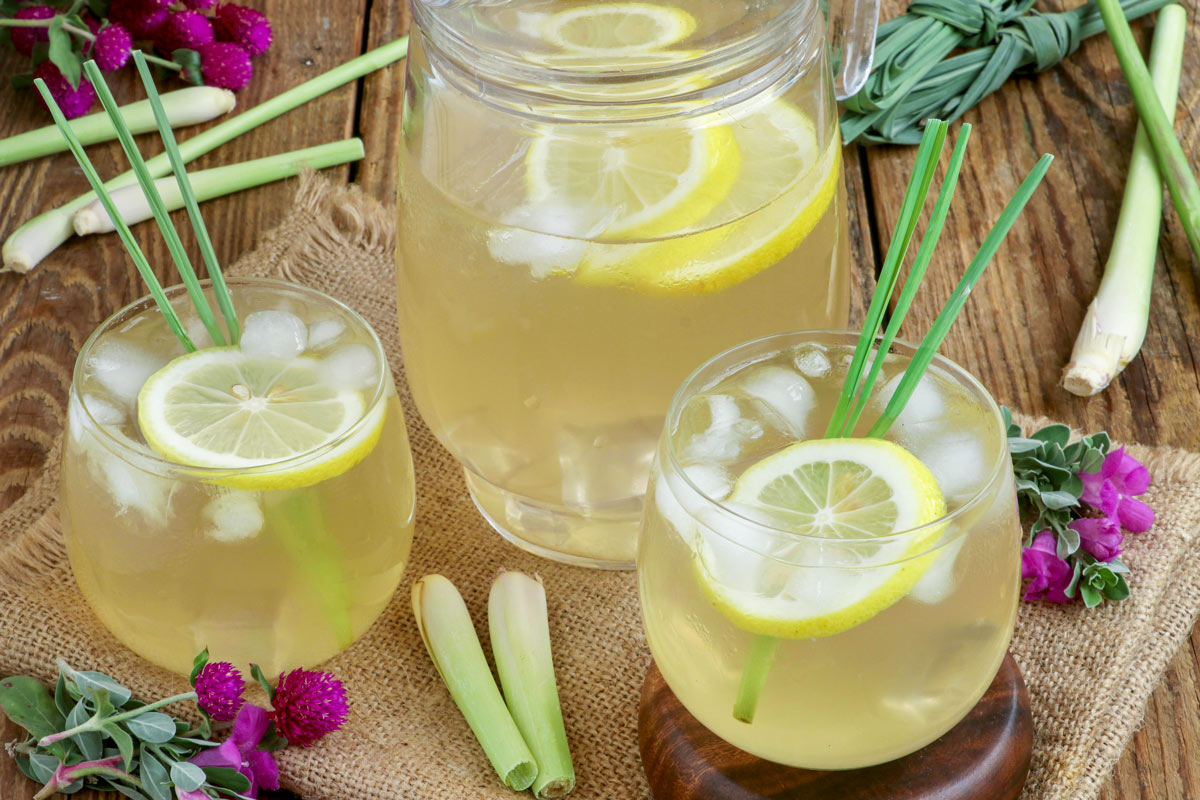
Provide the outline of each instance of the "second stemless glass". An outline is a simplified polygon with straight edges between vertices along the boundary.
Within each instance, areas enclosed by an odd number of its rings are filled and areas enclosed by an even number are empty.
[[[948,510],[941,518],[919,528],[877,538],[834,538],[804,534],[780,516],[763,516],[758,508],[734,502],[740,475],[796,441],[820,438],[832,413],[858,334],[838,332],[805,332],[771,337],[736,347],[702,366],[679,391],[670,410],[653,469],[638,553],[639,589],[646,634],[656,664],[679,701],[716,736],[766,760],[809,769],[851,769],[882,763],[914,752],[948,731],[971,710],[994,678],[1013,632],[1019,588],[1020,529],[1005,429],[994,401],[977,381],[949,360],[938,356],[887,437],[920,459],[937,480]],[[750,724],[735,718],[733,711],[750,654],[765,645],[775,652]],[[870,426],[915,349],[898,341],[887,356],[867,419]],[[776,630],[805,628],[807,638],[763,639],[763,619]],[[831,506],[854,514],[856,491]],[[827,496],[839,496],[833,469]]]
[[[727,3],[708,0],[608,4],[534,0],[515,2],[416,0],[400,161],[398,275],[400,326],[406,369],[417,405],[434,434],[462,464],[473,500],[497,530],[521,547],[558,560],[600,567],[630,567],[654,442],[674,387],[703,358],[745,339],[792,328],[843,326],[848,314],[846,209],[834,93],[820,5],[814,0]]]

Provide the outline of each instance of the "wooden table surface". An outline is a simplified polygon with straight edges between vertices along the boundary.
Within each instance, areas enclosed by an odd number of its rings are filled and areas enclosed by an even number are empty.
[[[1036,157],[1046,151],[1057,156],[1051,172],[973,295],[942,351],[981,378],[1000,402],[1029,413],[1046,414],[1089,430],[1106,428],[1116,439],[1200,449],[1200,370],[1190,340],[1200,340],[1200,309],[1189,250],[1173,211],[1167,214],[1156,271],[1151,322],[1142,353],[1107,392],[1090,400],[1076,398],[1058,386],[1059,375],[1107,255],[1136,121],[1130,95],[1106,38],[1088,40],[1065,64],[1041,76],[1012,81],[965,116],[976,128],[938,256],[906,326],[911,339],[925,330],[987,229]],[[135,270],[115,236],[71,241],[29,275],[0,274],[0,509],[19,498],[61,429],[73,360],[86,335],[112,311],[144,293]],[[394,193],[403,68],[399,64],[320,97],[199,159],[196,168],[231,163],[357,135],[365,140],[366,160],[326,172],[388,202]],[[252,0],[275,22],[276,42],[268,56],[257,61],[255,80],[238,98],[239,108],[249,107],[406,31],[405,3],[394,0]],[[1170,666],[1140,729],[1101,796],[1106,800],[1200,798],[1200,640],[1195,633]],[[868,291],[881,258],[879,243],[893,225],[913,155],[912,148],[851,149],[845,161],[859,290]],[[0,169],[0,238],[34,214],[71,199],[87,187],[71,157],[65,154]],[[294,187],[277,183],[206,204],[204,213],[221,261],[230,262],[280,218]],[[1190,30],[1176,127],[1189,154],[1200,144],[1200,26]],[[28,93],[13,90],[0,87],[0,138],[46,123],[49,118]],[[6,758],[0,758],[0,800],[28,800],[36,790]],[[164,279],[170,260],[153,225],[140,225],[135,234]],[[117,144],[90,148],[100,173],[110,176],[126,169]],[[10,50],[0,54],[3,75],[25,69]],[[120,100],[136,96],[128,75],[114,86]],[[176,215],[185,240],[197,259],[186,221]],[[0,741],[15,739],[15,727],[5,723]],[[1144,44],[1147,24],[1134,23]],[[1052,0],[1039,7],[1075,5]],[[147,135],[145,148],[160,149]]]

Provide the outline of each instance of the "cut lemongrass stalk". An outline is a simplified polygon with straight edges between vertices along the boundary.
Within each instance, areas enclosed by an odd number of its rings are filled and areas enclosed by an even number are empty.
[[[867,357],[871,352],[885,312],[898,278],[900,270],[936,170],[948,126],[940,120],[929,120],[919,145],[914,166],[892,237],[863,326],[864,335],[857,344],[848,372],[854,378],[844,383],[825,433],[826,438],[840,436],[843,432],[843,427],[851,402],[858,392],[858,381]]]
[[[971,130],[971,124],[963,123],[929,222],[918,251],[884,333],[876,346],[877,357],[873,358],[859,394],[843,428],[843,434],[851,436],[866,405],[888,352],[910,308],[930,262],[948,215]]]
[[[537,764],[501,696],[485,658],[465,603],[454,585],[445,577],[433,573],[417,581],[412,586],[412,604],[419,632],[435,666],[452,697],[504,784],[510,788],[523,792],[532,785],[537,775]]]
[[[1162,210],[1163,183],[1144,123],[1138,122],[1120,210],[1112,245],[1099,288],[1088,308],[1061,382],[1068,391],[1080,396],[1091,396],[1105,389],[1138,353],[1146,335]],[[1186,29],[1186,12],[1181,5],[1167,5],[1158,14],[1148,63],[1153,84],[1164,109],[1172,118],[1176,107]]]
[[[305,168],[321,169],[358,160],[364,156],[362,140],[357,137],[235,164],[189,172],[188,176],[198,202],[203,202],[260,185],[293,177]],[[153,213],[140,186],[128,186],[113,190],[110,194],[127,223],[133,225],[151,218]],[[75,213],[74,225],[77,236],[112,232],[115,228],[98,200]],[[154,182],[168,210],[173,211],[184,207],[184,200],[175,177],[169,175]]]
[[[976,283],[1041,181],[1053,160],[1053,156],[1045,153],[1032,169],[989,232],[980,248],[911,359],[893,395],[879,418],[866,435],[872,437],[882,437],[898,417],[936,353]]]
[[[779,642],[778,638],[756,633],[752,640],[749,655],[739,683],[739,688],[733,712],[735,719],[747,723],[752,723],[759,699],[775,657],[776,650]]]
[[[133,58],[154,112],[160,134],[179,190],[181,194],[212,284],[215,296],[226,322],[231,344],[237,344],[240,339],[240,329],[230,292],[227,287],[206,226],[200,213],[195,195],[180,152],[143,53],[139,50],[133,53]],[[160,206],[163,201],[154,187],[145,192],[149,198],[157,196]],[[151,205],[157,219],[159,215],[152,199]],[[146,181],[139,181],[145,190]],[[197,304],[198,312],[204,317]],[[214,336],[214,343],[219,340]]]
[[[183,127],[206,122],[233,110],[236,96],[228,90],[209,86],[191,86],[163,94],[162,100],[172,127]],[[68,144],[54,124],[0,140],[0,167],[67,150]],[[113,140],[117,135],[107,112],[97,112],[68,122],[83,146]],[[139,135],[157,128],[149,102],[143,100],[120,106],[121,117],[132,132]]]
[[[405,36],[366,53],[193,136],[178,146],[184,162],[191,161],[222,144],[323,94],[405,57],[409,38]],[[89,192],[64,205],[46,212],[26,222],[7,238],[0,252],[5,270],[28,272],[73,234],[73,214],[96,199],[96,195]],[[147,160],[147,166],[154,178],[166,176],[172,169],[165,153]],[[137,183],[136,176],[130,171],[111,179],[105,186],[112,189]]]
[[[488,617],[492,651],[507,707],[537,763],[537,776],[531,788],[537,798],[560,798],[571,792],[575,784],[575,776],[564,725],[553,667],[545,590],[540,580],[517,571],[501,571],[493,582],[489,597]]]
[[[98,174],[43,80],[38,78],[33,83],[43,98],[61,132],[68,142],[69,147],[89,183],[105,206],[107,211],[117,224],[117,232],[128,251],[135,265],[172,332],[189,353],[196,349],[148,262],[128,227],[120,217]]]
[[[103,106],[109,114],[118,134],[118,138],[142,189],[150,204],[155,218],[198,316],[215,344],[222,347],[227,341],[218,327],[202,287],[180,238],[172,222],[132,135],[119,116],[119,109],[102,73],[93,60],[88,60],[83,66],[85,74],[92,83]]]
[[[1136,44],[1128,21],[1122,11],[1119,0],[1096,0],[1096,4],[1131,92],[1137,110],[1155,152],[1161,175],[1166,184],[1196,260],[1200,262],[1200,187],[1174,132],[1173,113],[1169,118],[1156,92],[1149,72]]]

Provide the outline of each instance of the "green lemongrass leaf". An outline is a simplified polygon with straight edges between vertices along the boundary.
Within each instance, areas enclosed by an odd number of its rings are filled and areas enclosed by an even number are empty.
[[[216,346],[223,346],[226,342],[225,336],[218,327],[199,280],[192,266],[184,246],[171,220],[145,161],[137,147],[132,134],[121,117],[119,107],[108,86],[102,73],[92,59],[84,64],[84,70],[94,86],[104,108],[108,112],[126,156],[150,205],[166,244],[198,316]],[[151,102],[161,129],[165,123],[159,117],[161,103],[156,106]]]
[[[537,776],[537,764],[503,700],[490,671],[465,603],[454,585],[445,576],[427,575],[413,583],[412,604],[418,630],[436,669],[495,770],[505,785],[519,791],[529,788]]]
[[[144,742],[153,743],[166,743],[175,738],[177,732],[175,720],[167,714],[160,712],[147,712],[124,721],[124,726],[131,734]]]
[[[752,639],[746,665],[742,673],[733,712],[735,719],[748,724],[752,723],[755,715],[759,697],[764,687],[774,659],[779,640],[774,637],[757,634]]]
[[[962,127],[932,212],[930,221],[888,325],[877,346],[878,356],[873,359],[859,396],[843,428],[843,433],[849,435],[853,432],[866,405],[884,361],[884,356],[889,350],[910,308],[923,279],[947,219],[972,127],[966,122]]]
[[[825,433],[826,438],[841,435],[850,403],[857,393],[862,370],[880,329],[882,319],[895,287],[901,265],[906,254],[939,159],[946,133],[946,124],[938,120],[930,120],[923,135],[898,218],[856,348],[838,399]]]
[[[169,773],[161,761],[153,755],[143,750],[140,756],[139,771],[139,776],[144,790],[151,800],[172,800],[172,796]]]
[[[117,225],[117,232],[173,334],[178,338],[188,352],[194,352],[196,348],[191,341],[151,267],[128,227],[121,219],[102,181],[44,82],[40,78],[34,82],[67,142],[71,151],[96,195],[105,206],[106,210]]]
[[[184,761],[177,761],[170,766],[169,773],[172,781],[177,789],[185,792],[198,790],[206,781],[206,776],[204,770],[198,766]]]
[[[521,572],[501,570],[493,582],[489,596],[488,619],[493,656],[507,706],[524,740],[535,758],[538,773],[531,789],[537,798],[561,798],[575,789],[575,776],[560,705],[552,658],[546,595],[542,582]]]
[[[47,56],[72,86],[77,89],[80,83],[81,75],[80,57],[75,48],[73,39],[63,28],[65,20],[64,16],[59,15],[54,17],[47,31],[49,40]]]
[[[235,769],[224,767],[202,767],[208,783],[214,786],[231,790],[235,792],[242,793],[249,791],[251,783],[247,777]]]
[[[131,735],[118,723],[109,723],[101,726],[102,733],[113,740],[123,760],[123,768],[128,771],[134,763],[134,745]]]
[[[165,149],[181,193],[220,308],[225,319],[231,344],[237,344],[240,337],[240,329],[230,292],[225,283],[208,231],[200,214],[197,201],[185,169],[184,162],[143,53],[139,49],[132,54],[152,108]],[[213,342],[224,343],[224,337],[213,336]],[[161,205],[162,201],[155,187],[154,194]]]
[[[965,303],[971,291],[1041,181],[1053,160],[1050,154],[1042,156],[1021,185],[985,238],[983,243],[926,336],[921,343],[905,371],[897,388],[882,414],[866,435],[872,437],[882,437],[898,416],[925,372]]]
[[[11,721],[25,730],[36,740],[64,730],[66,717],[60,712],[50,691],[40,681],[28,676],[12,676],[0,680],[0,707]],[[67,755],[66,744],[56,741],[46,749],[60,758],[65,759]]]

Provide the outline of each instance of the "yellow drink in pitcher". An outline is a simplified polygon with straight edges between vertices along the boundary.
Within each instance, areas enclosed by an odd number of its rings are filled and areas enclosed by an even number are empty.
[[[399,195],[398,296],[406,371],[425,423],[464,467],[468,487],[484,515],[512,542],[549,557],[596,566],[630,566],[635,555],[637,523],[655,442],[674,387],[702,360],[739,341],[790,328],[842,326],[848,314],[846,210],[836,120],[822,53],[788,67],[764,87],[723,100],[704,94],[719,89],[719,79],[688,63],[697,53],[686,46],[730,16],[713,3],[589,5],[572,2],[540,2],[519,23],[544,62],[579,75],[603,75],[613,79],[536,88],[506,85],[515,105],[500,112],[504,91],[478,96],[460,84],[455,66],[419,32],[414,34]],[[622,83],[606,70],[630,63],[644,74],[636,82]]]
[[[414,482],[403,415],[379,341],[357,313],[315,291],[274,281],[229,280],[244,330],[241,347],[205,348],[187,356],[148,297],[115,314],[85,344],[75,370],[61,470],[61,508],[75,581],[97,616],[116,637],[149,661],[186,674],[196,653],[207,646],[214,660],[228,660],[245,670],[252,661],[273,676],[288,668],[316,665],[350,644],[370,626],[392,596],[408,558],[412,537]],[[185,294],[177,288],[167,292],[194,341],[203,348],[206,337]],[[174,430],[147,429],[162,420],[179,423]],[[200,447],[208,447],[216,462],[198,462]],[[168,445],[179,452],[175,459],[162,457]],[[262,313],[268,325],[248,321]]]
[[[656,663],[677,698],[714,734],[742,749],[771,761],[812,769],[847,769],[879,764],[914,752],[948,731],[975,705],[996,674],[1013,630],[1019,589],[1020,529],[1004,427],[994,402],[974,379],[945,359],[937,358],[885,439],[823,439],[858,335],[808,332],[772,337],[734,349],[702,368],[678,394],[661,441],[646,508],[638,558],[640,594],[646,633]],[[734,709],[751,650],[774,647],[774,656],[750,723],[735,718]],[[906,366],[913,349],[898,343],[887,357],[858,435],[874,421]]]

